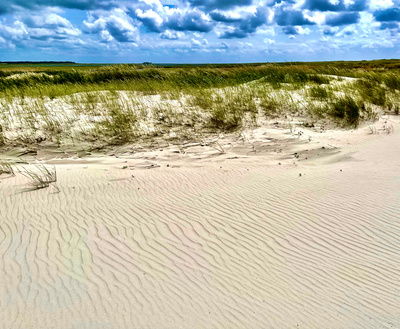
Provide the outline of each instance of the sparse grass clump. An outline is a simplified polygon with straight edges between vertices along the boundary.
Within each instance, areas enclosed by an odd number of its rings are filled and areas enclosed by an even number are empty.
[[[276,98],[272,97],[268,95],[264,95],[264,96],[260,98],[260,106],[261,108],[264,112],[267,117],[274,117],[278,116],[279,112],[280,105]]]
[[[137,117],[134,113],[135,109],[128,106],[126,106],[117,99],[116,99],[109,103],[109,107],[105,109],[106,113],[98,124],[97,129],[100,136],[103,136],[110,140],[110,144],[122,144],[131,141],[135,134],[135,125],[137,121]]]
[[[236,129],[242,126],[245,118],[248,114],[250,116],[250,120],[254,123],[258,112],[256,104],[250,92],[245,89],[229,90],[215,96],[211,110],[210,117],[210,126],[216,128],[227,131]]]
[[[213,92],[209,89],[205,89],[201,90],[193,90],[187,91],[188,97],[188,105],[191,106],[198,107],[205,110],[211,109],[214,103]]]
[[[210,122],[210,127],[218,128],[224,130],[232,130],[238,128],[242,125],[245,113],[244,109],[237,104],[235,100],[226,100],[221,96],[217,95],[211,111]]]
[[[15,175],[14,170],[11,164],[0,159],[0,175],[5,174],[7,174],[13,176]]]
[[[21,174],[30,179],[31,186],[35,189],[39,189],[46,188],[53,184],[58,190],[58,188],[54,185],[57,181],[57,174],[55,166],[49,166],[39,163],[34,165],[34,170],[24,166],[22,166]]]

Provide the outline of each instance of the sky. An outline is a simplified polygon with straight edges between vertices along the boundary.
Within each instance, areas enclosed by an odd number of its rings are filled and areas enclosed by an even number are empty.
[[[73,61],[83,63],[140,63],[145,61],[156,63],[231,63],[348,60],[365,60],[385,58],[400,58],[400,0],[109,0],[0,0],[0,61]]]

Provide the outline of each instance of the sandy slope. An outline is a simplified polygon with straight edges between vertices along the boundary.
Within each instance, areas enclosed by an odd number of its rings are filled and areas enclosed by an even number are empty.
[[[400,328],[400,137],[399,120],[392,119],[395,133],[368,134],[368,128],[351,131],[336,131],[319,134],[307,130],[301,137],[288,139],[283,131],[259,129],[242,142],[225,143],[226,153],[222,154],[211,147],[192,145],[179,154],[173,148],[142,154],[69,160],[52,160],[57,165],[59,194],[52,188],[28,192],[24,176],[0,178],[0,328],[15,328]]]

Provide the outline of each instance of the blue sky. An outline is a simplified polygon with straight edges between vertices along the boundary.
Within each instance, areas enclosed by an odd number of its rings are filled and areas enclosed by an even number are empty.
[[[251,62],[337,60],[353,60],[387,58],[400,58],[400,0],[110,0],[0,0],[0,61],[23,60],[69,60],[78,62],[107,63],[139,63],[145,61],[160,63]]]

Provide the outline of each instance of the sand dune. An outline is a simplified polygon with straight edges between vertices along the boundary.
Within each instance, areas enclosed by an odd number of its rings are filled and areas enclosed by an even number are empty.
[[[265,129],[254,132],[247,142],[230,145],[223,154],[215,149],[193,145],[187,148],[185,154],[174,153],[173,149],[138,155],[75,160],[51,160],[57,166],[59,194],[53,187],[28,192],[26,178],[21,175],[0,179],[0,328],[395,328],[400,328],[400,133],[396,132],[399,122],[392,118],[395,133],[368,134],[367,128],[351,131],[336,131],[313,135],[307,131],[301,138],[277,139],[272,130],[267,132],[272,144],[265,140]]]

